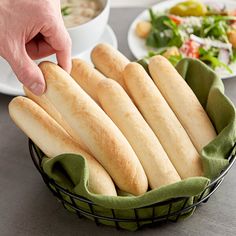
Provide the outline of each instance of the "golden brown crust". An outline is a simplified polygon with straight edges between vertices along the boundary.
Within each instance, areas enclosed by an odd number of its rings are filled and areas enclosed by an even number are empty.
[[[160,141],[162,145],[182,179],[193,176],[199,176],[203,174],[202,166],[200,157],[184,129],[153,82],[141,65],[135,63],[131,63],[124,69],[124,81],[128,90],[132,96],[136,105]]]
[[[53,119],[40,107],[36,103],[29,99],[24,97],[16,97],[10,102],[9,107],[9,113],[11,117],[18,127],[49,157],[53,157],[61,154],[68,153],[74,153],[83,156],[87,160],[89,169],[89,187],[90,191],[95,193],[107,195],[111,195],[115,196],[116,192],[115,187],[110,177],[103,167],[91,156],[82,150],[60,126],[57,122]],[[97,182],[99,178],[101,181]]]
[[[73,131],[70,126],[66,123],[64,119],[61,115],[44,95],[38,96],[35,95],[30,91],[26,88],[24,86],[24,91],[27,97],[34,101],[36,103],[48,113],[62,128],[66,131],[69,136]],[[86,146],[82,141],[81,139],[77,138],[76,142],[82,149],[88,153],[90,153],[89,149]]]
[[[82,87],[85,92],[91,96],[94,100],[94,101],[98,102],[97,93],[96,89],[97,85],[102,79],[106,79],[107,78],[93,67],[93,66],[86,62],[80,59],[73,59],[72,62],[72,68],[71,75],[74,80]]]
[[[170,184],[181,180],[178,174],[169,159],[166,153],[155,135],[124,90],[116,81],[109,79],[106,80],[103,80],[98,84],[97,89],[99,101],[101,105],[104,110],[113,121],[117,125],[129,142],[136,153],[144,169],[149,181],[150,187],[154,189],[164,185]]]
[[[138,195],[144,193],[147,189],[147,179],[143,169],[132,148],[120,131],[111,120],[104,112],[82,89],[70,76],[55,64],[48,62],[44,62],[39,65],[46,80],[47,88],[45,95],[56,108],[63,116],[66,121],[83,141],[91,152],[109,173],[119,188],[125,191]]]
[[[92,61],[97,69],[102,72],[105,76],[115,80],[123,87],[124,87],[123,76],[122,74],[125,67],[130,61],[121,53],[117,50],[108,44],[101,43],[96,46],[92,51],[91,56]]]
[[[150,59],[149,70],[154,81],[156,85],[185,129],[199,153],[201,152],[202,148],[206,145],[216,137],[216,133],[214,128],[209,118],[194,93],[183,78],[180,76],[176,70],[167,59],[159,55]]]

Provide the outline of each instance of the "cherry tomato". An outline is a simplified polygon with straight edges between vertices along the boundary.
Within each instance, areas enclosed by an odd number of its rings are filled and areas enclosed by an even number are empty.
[[[197,43],[191,40],[189,40],[185,42],[180,49],[181,52],[188,57],[195,58],[199,58],[200,54],[199,56],[199,49],[200,45]]]
[[[234,29],[236,29],[236,21],[233,21],[230,26]]]
[[[236,10],[232,10],[234,11],[230,11],[229,14],[229,15],[234,16],[236,16]]]
[[[173,15],[169,15],[168,17],[174,22],[178,25],[182,23],[183,21],[183,19],[181,17]]]

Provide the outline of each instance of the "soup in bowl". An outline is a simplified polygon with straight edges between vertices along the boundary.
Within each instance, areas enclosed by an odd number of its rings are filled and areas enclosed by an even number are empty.
[[[99,39],[103,33],[107,24],[109,15],[110,7],[110,0],[61,0],[61,10],[64,22],[65,25],[70,35],[72,42],[72,56],[76,56],[78,54],[87,50],[94,46]]]

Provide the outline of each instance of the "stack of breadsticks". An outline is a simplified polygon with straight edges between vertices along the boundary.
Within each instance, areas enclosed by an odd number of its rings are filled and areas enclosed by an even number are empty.
[[[200,155],[201,149],[216,137],[216,133],[212,124],[206,113],[193,92],[184,80],[164,57],[158,55],[150,59],[149,67],[150,77],[141,65],[130,61],[122,54],[107,44],[99,44],[92,51],[91,58],[96,68],[80,59],[73,59],[73,65],[71,76],[64,71],[57,65],[50,62],[43,62],[39,66],[44,76],[47,86],[45,94],[37,97],[25,88],[26,97],[16,97],[9,103],[9,113],[13,120],[50,159],[60,154],[70,153],[79,154],[86,159],[89,170],[89,176],[88,187],[91,192],[99,194],[117,196],[116,188],[135,195],[140,195],[146,192],[148,188],[153,189],[176,182],[189,177],[204,175]]]

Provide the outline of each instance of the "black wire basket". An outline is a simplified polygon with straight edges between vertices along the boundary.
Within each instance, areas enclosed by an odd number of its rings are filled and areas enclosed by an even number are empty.
[[[136,226],[136,230],[147,224],[150,226],[155,225],[166,222],[177,222],[181,216],[193,210],[202,203],[206,203],[212,195],[218,188],[223,181],[226,175],[233,165],[236,159],[235,149],[236,147],[236,143],[228,157],[229,164],[226,169],[223,170],[218,177],[211,181],[201,194],[195,197],[190,205],[188,204],[191,197],[182,197],[170,199],[166,201],[156,203],[148,206],[137,208],[132,209],[134,217],[132,218],[125,218],[117,216],[114,209],[105,209],[111,213],[111,217],[96,212],[96,208],[97,204],[88,199],[87,199],[82,196],[72,193],[60,186],[52,179],[47,176],[42,169],[41,164],[44,155],[35,145],[30,139],[29,142],[29,146],[30,154],[35,166],[40,173],[45,183],[53,194],[62,204],[66,209],[72,209],[77,215],[80,219],[83,216],[94,220],[97,225],[105,221],[112,222],[117,229],[120,229],[122,223],[128,223],[133,222]],[[142,217],[141,211],[148,208],[152,212],[151,217],[146,218]],[[158,215],[158,211],[156,209],[159,207],[168,207],[168,212],[164,215]],[[172,210],[173,205],[179,203],[181,204],[179,210],[175,211]],[[87,210],[79,206],[78,202],[80,202],[87,205]],[[66,198],[62,196],[68,196]]]

